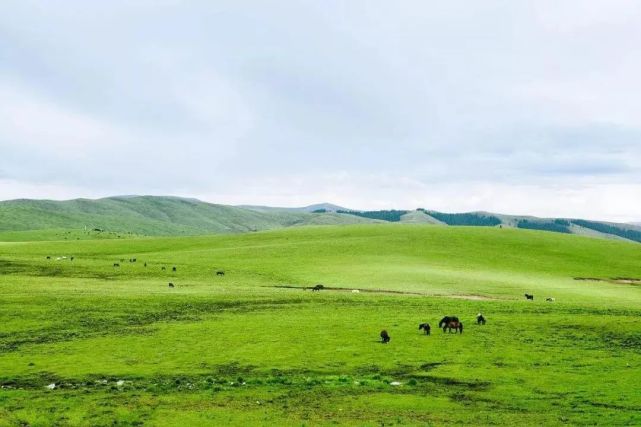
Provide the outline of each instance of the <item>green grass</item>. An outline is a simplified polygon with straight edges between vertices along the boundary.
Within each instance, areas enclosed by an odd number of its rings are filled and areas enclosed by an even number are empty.
[[[641,286],[614,282],[615,277],[641,278],[641,245],[525,230],[394,224],[300,228],[236,235],[195,237],[0,242],[0,425],[111,425],[115,424],[192,425],[453,425],[556,425],[564,424],[639,425],[641,419]],[[463,335],[445,334],[435,328],[440,317],[455,313],[466,323]],[[276,286],[310,286],[318,283],[337,288],[361,289],[360,293],[332,290],[317,292]],[[433,326],[433,336],[420,335],[416,325],[427,320]],[[387,328],[393,340],[387,345],[379,344],[379,330]],[[472,322],[480,310],[489,320],[481,327]],[[605,281],[577,281],[575,277],[601,278]],[[524,292],[535,294],[535,301],[524,301]],[[56,237],[56,231],[43,233],[41,238]],[[224,278],[213,274],[218,269],[226,270]],[[554,303],[544,302],[547,295],[557,299]],[[56,382],[54,391],[45,387]]]

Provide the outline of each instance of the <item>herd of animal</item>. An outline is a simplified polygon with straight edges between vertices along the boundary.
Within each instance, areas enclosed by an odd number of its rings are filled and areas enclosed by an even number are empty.
[[[444,333],[446,332],[450,333],[453,332],[463,334],[463,324],[457,316],[445,316],[440,321],[438,325],[440,329],[442,329]],[[387,330],[382,330],[380,333],[381,343],[386,344],[390,342],[391,338]],[[431,334],[431,327],[429,323],[420,323],[418,329],[419,331],[423,330],[426,336]],[[486,325],[486,318],[479,312],[476,317],[476,321],[478,325]]]
[[[125,258],[121,258],[118,262],[114,262],[113,265],[114,268],[120,268],[121,264],[125,262]],[[68,258],[66,256],[61,256],[56,258],[56,260],[64,260],[68,259],[72,262],[75,258],[73,255]],[[226,271],[219,269],[214,272],[216,276],[224,276]],[[129,263],[137,263],[137,258],[129,258]],[[170,282],[167,284],[170,289],[175,287],[174,283]],[[172,272],[177,272],[177,267],[172,265]],[[166,266],[161,266],[161,271],[166,271]],[[53,258],[50,256],[46,256],[47,261]],[[144,268],[148,267],[147,262],[144,262]],[[322,289],[322,285],[321,286]]]

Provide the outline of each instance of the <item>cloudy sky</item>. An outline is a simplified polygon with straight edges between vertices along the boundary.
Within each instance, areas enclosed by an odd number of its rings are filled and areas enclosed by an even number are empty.
[[[0,6],[0,199],[100,197],[121,194],[182,195],[219,203],[294,206],[326,201],[356,208],[424,208],[448,211],[488,210],[505,213],[580,217],[626,221],[641,220],[641,7],[640,1],[391,1],[188,1],[166,0],[55,1],[3,0]]]

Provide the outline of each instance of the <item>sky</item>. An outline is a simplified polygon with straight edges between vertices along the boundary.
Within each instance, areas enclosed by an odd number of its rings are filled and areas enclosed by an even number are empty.
[[[5,0],[0,5],[0,200],[19,198],[63,199],[138,194],[193,196],[213,203],[298,206],[327,201],[355,209],[424,208],[450,212],[475,211],[641,222],[641,2],[620,0],[454,1],[242,1],[112,0],[104,2]]]

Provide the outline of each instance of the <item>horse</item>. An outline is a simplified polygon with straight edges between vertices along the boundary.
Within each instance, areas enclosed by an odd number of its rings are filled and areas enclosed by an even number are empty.
[[[383,344],[384,344],[388,343],[391,339],[387,331],[386,330],[382,330],[380,334],[381,339]]]
[[[439,328],[443,328],[443,325],[445,325],[451,321],[459,321],[459,318],[455,316],[445,316],[444,319],[443,317],[439,323]]]
[[[324,289],[324,285],[320,284],[315,285],[312,289],[312,291],[319,291],[323,289]]]
[[[463,324],[460,322],[458,317],[454,316],[445,316],[439,323],[439,328],[442,328],[445,333],[447,329],[451,334],[452,329],[461,333],[463,332]]]
[[[453,328],[456,334],[457,331],[462,334],[463,330],[463,323],[457,320],[450,320],[443,328],[444,333],[446,329],[447,329],[449,333],[451,333]]]
[[[423,329],[425,331],[425,335],[430,335],[431,329],[429,323],[421,323],[418,328],[419,330]]]
[[[534,299],[534,295],[528,294],[526,292],[525,296],[527,300],[532,300]]]
[[[486,320],[482,314],[480,313],[478,313],[477,317],[476,317],[478,326],[479,325],[485,325],[486,321]]]
[[[218,270],[217,272],[216,270],[216,275],[219,276],[224,276],[225,274],[226,273],[222,270]]]

